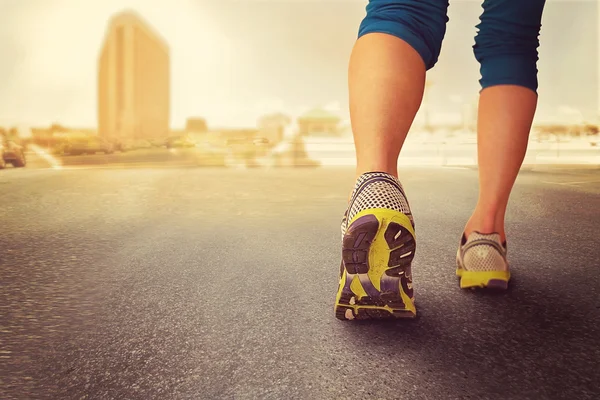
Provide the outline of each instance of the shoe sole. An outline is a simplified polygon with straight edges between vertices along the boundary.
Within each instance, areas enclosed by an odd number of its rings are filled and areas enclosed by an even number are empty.
[[[510,277],[510,271],[469,271],[465,269],[459,256],[457,255],[456,261],[457,265],[456,274],[460,279],[460,289],[474,289],[478,288],[496,290],[507,290]]]
[[[404,213],[387,209],[367,209],[356,215],[351,222],[343,238],[342,261],[342,271],[335,306],[335,315],[339,320],[405,318],[414,318],[416,314],[411,278],[411,264],[415,254],[416,245],[415,234],[409,219]]]

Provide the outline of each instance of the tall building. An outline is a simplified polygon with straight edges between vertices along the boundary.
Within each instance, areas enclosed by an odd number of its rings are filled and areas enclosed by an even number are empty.
[[[166,43],[149,25],[133,12],[124,12],[112,17],[100,53],[98,63],[98,134],[106,138],[122,140],[155,139],[168,137],[169,132],[170,110],[170,66],[169,49]]]

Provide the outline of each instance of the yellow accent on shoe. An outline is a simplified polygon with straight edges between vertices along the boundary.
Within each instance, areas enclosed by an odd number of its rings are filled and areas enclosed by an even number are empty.
[[[490,281],[503,281],[508,284],[510,277],[510,270],[480,271],[474,271],[466,270],[461,259],[461,248],[459,247],[456,258],[457,267],[456,274],[460,279],[460,289],[477,288],[485,288],[489,286]]]
[[[348,223],[348,227],[351,227],[352,223],[361,217],[366,215],[373,214],[382,224],[382,220],[388,220],[388,222],[395,222],[399,224],[411,232],[413,236],[416,236],[414,230],[410,221],[409,217],[399,211],[382,208],[373,208],[371,209],[366,209],[360,212],[353,217]],[[380,230],[386,231],[380,225]]]
[[[363,297],[367,296],[367,294],[362,285],[360,282],[359,277],[355,275],[350,285],[350,288],[355,295],[359,299]]]
[[[468,271],[461,268],[457,268],[456,273],[460,278],[460,288],[470,288],[479,287],[484,288],[488,286],[491,280],[499,280],[509,282],[510,278],[510,271]]]
[[[337,308],[338,304],[340,304],[340,299],[346,282],[347,276],[347,272],[344,270],[340,279],[337,295],[336,293],[336,300],[335,302],[334,309]]]
[[[381,291],[381,278],[389,268],[390,253],[395,249],[390,249],[385,237],[385,233],[390,223],[396,223],[409,232],[414,237],[416,236],[409,217],[399,211],[380,208],[363,210],[357,214],[348,222],[349,228],[354,221],[366,215],[372,215],[376,217],[379,223],[379,227],[369,249],[369,269],[367,276],[377,291]],[[355,315],[359,313],[361,309],[378,310],[385,310],[393,315],[393,311],[408,311],[407,316],[416,317],[416,308],[414,304],[414,298],[409,297],[404,291],[399,282],[399,291],[401,299],[405,306],[403,309],[393,309],[387,305],[383,306],[367,305],[340,304],[340,300],[347,277],[347,272],[344,269],[340,282],[336,298],[335,308],[341,307],[353,310]],[[358,300],[362,297],[368,296],[361,283],[356,275],[350,285],[351,290]]]
[[[357,219],[365,215],[373,215],[379,220],[379,229],[371,245],[369,253],[369,262],[370,268],[368,272],[368,276],[375,288],[379,291],[381,278],[385,271],[389,269],[388,264],[391,251],[385,239],[384,235],[389,224],[393,222],[397,223],[412,234],[415,238],[415,233],[409,218],[404,214],[398,211],[386,209],[367,209],[360,212],[354,216],[348,225],[349,227]]]
[[[402,289],[402,287],[401,286],[399,291],[406,310],[411,312],[416,318],[416,308],[414,302],[414,298],[410,298]]]

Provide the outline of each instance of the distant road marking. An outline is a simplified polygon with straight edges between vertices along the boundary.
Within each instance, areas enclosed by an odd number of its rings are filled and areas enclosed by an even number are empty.
[[[31,143],[30,147],[36,154],[50,164],[50,166],[54,169],[61,169],[62,166],[58,160],[46,150],[39,146]]]

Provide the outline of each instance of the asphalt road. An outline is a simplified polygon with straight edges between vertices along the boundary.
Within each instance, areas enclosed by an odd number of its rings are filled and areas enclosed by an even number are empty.
[[[598,229],[600,218],[600,169],[553,169],[524,171],[518,180],[509,213],[509,256],[515,281],[508,293],[499,295],[459,290],[454,271],[454,257],[461,230],[477,197],[476,172],[471,169],[404,169],[401,175],[416,217],[418,245],[413,271],[419,316],[415,321],[371,322],[344,322],[334,319],[333,309],[340,255],[339,223],[352,178],[351,169],[270,169],[139,168],[135,169],[8,169],[0,172],[0,386],[1,399],[507,399],[596,399],[600,397],[600,256]]]

